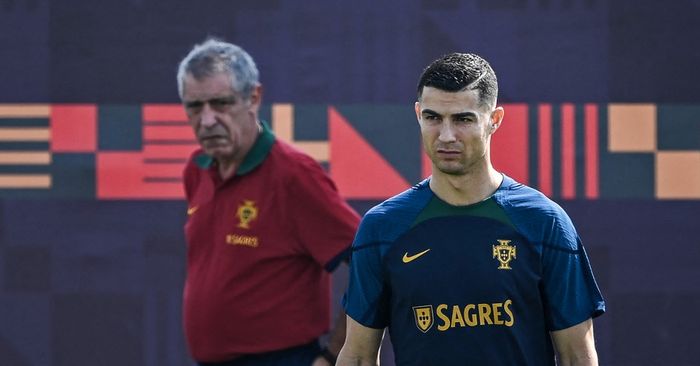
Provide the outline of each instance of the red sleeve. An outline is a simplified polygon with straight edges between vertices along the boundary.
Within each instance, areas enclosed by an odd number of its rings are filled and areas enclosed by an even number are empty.
[[[299,170],[292,179],[290,192],[297,207],[292,211],[296,213],[291,219],[297,235],[305,250],[315,261],[324,266],[335,260],[337,256],[347,252],[351,245],[359,222],[359,216],[339,194],[334,183],[317,162],[309,157],[305,157],[299,160]]]

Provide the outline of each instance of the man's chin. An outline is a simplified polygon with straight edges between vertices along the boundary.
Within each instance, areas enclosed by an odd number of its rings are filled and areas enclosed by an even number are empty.
[[[231,148],[223,146],[203,146],[204,152],[215,159],[219,160],[223,158],[225,159],[228,157],[233,155],[233,152]]]
[[[437,169],[441,172],[448,175],[462,175],[466,174],[466,170],[462,164],[436,164]]]

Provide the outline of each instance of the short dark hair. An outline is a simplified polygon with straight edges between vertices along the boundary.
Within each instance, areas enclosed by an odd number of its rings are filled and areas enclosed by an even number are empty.
[[[487,61],[479,56],[471,53],[451,53],[441,57],[430,64],[423,72],[420,78],[417,88],[417,96],[420,101],[424,87],[431,87],[450,92],[458,92],[466,89],[479,91],[479,100],[481,105],[486,104],[495,107],[498,91],[498,85],[495,73]]]

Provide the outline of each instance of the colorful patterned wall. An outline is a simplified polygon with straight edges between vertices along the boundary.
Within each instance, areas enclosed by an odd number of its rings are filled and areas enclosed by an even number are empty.
[[[699,0],[501,0],[303,1],[258,0],[160,1],[0,0],[0,366],[101,365],[190,366],[180,322],[185,250],[182,228],[186,210],[180,185],[181,164],[195,145],[178,100],[175,78],[176,65],[193,44],[212,34],[240,44],[254,56],[261,72],[264,93],[262,114],[278,135],[310,153],[327,168],[352,206],[361,214],[379,201],[422,179],[428,171],[413,110],[417,77],[428,62],[449,51],[470,51],[486,56],[498,74],[500,100],[506,108],[506,120],[493,139],[495,167],[545,192],[567,210],[581,235],[609,310],[594,323],[601,366],[700,365],[695,339],[700,335],[691,313],[700,306],[700,101]],[[337,307],[344,282],[343,272],[336,273],[333,304]],[[383,351],[382,366],[392,366],[390,350]]]
[[[528,184],[557,199],[700,199],[700,106],[643,104],[505,103],[506,121],[493,139],[493,158],[495,166],[521,182]],[[181,173],[184,162],[197,146],[181,106],[175,104],[111,105],[80,104],[0,104],[0,196],[113,199],[182,199]],[[366,106],[274,104],[263,109],[263,113],[277,135],[326,164],[344,197],[348,199],[382,199],[407,188],[430,173],[430,163],[423,154],[412,109],[407,106],[385,105]]]

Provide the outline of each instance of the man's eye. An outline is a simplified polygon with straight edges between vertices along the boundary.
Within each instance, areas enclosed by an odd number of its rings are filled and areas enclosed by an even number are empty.
[[[473,117],[469,116],[460,116],[455,118],[455,121],[459,123],[471,123],[475,121]]]
[[[185,108],[191,110],[198,110],[202,108],[203,106],[203,102],[199,101],[195,101],[191,102],[186,102],[185,104]]]
[[[228,98],[224,99],[214,99],[209,102],[212,107],[215,108],[221,108],[229,106],[235,104],[235,100],[231,98]]]

